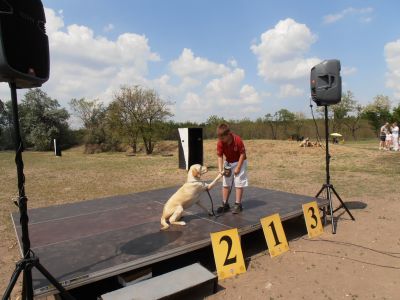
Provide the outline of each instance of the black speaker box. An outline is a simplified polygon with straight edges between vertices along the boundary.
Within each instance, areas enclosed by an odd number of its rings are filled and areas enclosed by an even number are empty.
[[[0,0],[0,82],[12,82],[16,84],[17,88],[27,88],[38,87],[48,80],[50,67],[49,58],[49,44],[45,29],[45,23],[46,21],[43,6],[40,0]]]
[[[179,128],[179,168],[188,170],[193,164],[203,164],[203,133],[202,128]]]
[[[310,81],[311,89],[311,94],[312,98],[316,103],[319,106],[331,105],[339,103],[341,101],[342,91],[342,82],[340,74],[341,66],[339,60],[334,59],[330,60],[326,60],[315,66],[311,69]]]

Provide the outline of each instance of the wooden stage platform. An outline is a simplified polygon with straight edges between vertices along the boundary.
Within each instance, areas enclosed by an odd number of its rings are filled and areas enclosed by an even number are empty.
[[[245,191],[243,204],[244,210],[241,214],[235,215],[227,213],[217,218],[209,217],[195,205],[186,212],[184,218],[186,226],[172,226],[166,231],[160,231],[160,218],[164,203],[178,188],[174,187],[126,195],[109,197],[76,203],[29,210],[30,223],[29,227],[32,249],[39,257],[43,265],[68,289],[88,284],[132,270],[143,267],[211,245],[210,233],[237,227],[241,235],[252,232],[260,228],[260,218],[276,213],[280,214],[283,221],[302,215],[302,204],[315,200],[315,198],[254,187],[250,187]],[[53,294],[54,290],[42,276],[35,271],[33,272],[35,295]],[[18,215],[13,213],[12,217],[19,241],[21,234]],[[216,207],[220,202],[220,188],[216,187],[211,193]],[[208,208],[211,204],[205,192],[201,200]],[[318,199],[319,206],[327,206],[327,200]]]

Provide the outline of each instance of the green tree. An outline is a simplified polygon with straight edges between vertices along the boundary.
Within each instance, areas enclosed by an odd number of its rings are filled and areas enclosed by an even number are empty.
[[[264,121],[269,127],[271,131],[272,139],[276,140],[277,139],[278,123],[277,117],[277,113],[276,113],[273,115],[269,113],[264,116]]]
[[[390,113],[391,107],[391,103],[389,97],[384,95],[378,95],[374,97],[374,101],[365,107],[362,113],[362,117],[366,119],[375,131],[378,136],[379,134],[379,130],[382,125],[386,122],[390,122],[392,118],[391,111]]]
[[[57,100],[49,97],[45,92],[38,88],[34,89],[31,89],[25,94],[20,106],[21,129],[25,136],[28,145],[32,145],[35,150],[50,150],[52,147],[52,142],[55,138],[63,141],[63,138],[68,136],[69,127],[68,124],[69,114],[65,108],[61,108]]]
[[[394,122],[398,122],[396,123],[400,124],[400,104],[397,105],[397,106],[393,108],[392,117],[392,121]]]
[[[116,97],[114,101],[110,105],[108,109],[108,119],[109,125],[111,130],[128,143],[132,148],[132,152],[135,153],[137,152],[137,147],[139,135],[139,127],[134,113],[130,113],[136,109],[131,105],[133,104],[126,95],[123,97]]]
[[[295,114],[294,125],[296,133],[297,136],[300,137],[302,128],[304,127],[305,122],[306,118],[303,112],[298,112],[296,113]]]
[[[356,132],[361,128],[361,123],[360,123],[364,107],[356,102],[355,102],[353,107],[352,108],[352,113],[343,121],[344,125],[348,128],[351,133],[354,140],[357,140]]]
[[[276,113],[277,115],[277,120],[279,124],[283,126],[283,129],[285,136],[288,136],[288,132],[287,131],[290,124],[292,124],[295,119],[295,114],[286,109],[281,109]]]
[[[98,99],[90,100],[84,98],[78,99],[73,98],[69,103],[74,115],[81,121],[85,130],[85,135],[84,140],[86,147],[86,152],[92,153],[93,151],[89,149],[89,145],[99,145],[101,151],[109,150],[110,146],[109,145],[111,139],[107,131],[107,124],[106,115],[107,109]]]
[[[155,144],[160,135],[161,130],[163,129],[162,122],[173,115],[168,106],[172,103],[162,100],[156,91],[152,89],[148,89],[135,85],[137,86],[122,86],[118,92],[114,95],[114,101],[118,103],[125,103],[124,106],[120,106],[124,114],[128,116],[134,126],[138,131],[143,140],[147,155],[148,154],[152,154],[154,149]]]
[[[0,101],[0,150],[8,150],[13,148],[13,142],[12,121],[12,114],[11,101],[8,101],[4,103]]]
[[[341,131],[344,121],[355,108],[356,104],[356,102],[354,99],[354,94],[349,90],[342,94],[341,100],[340,102],[336,104],[331,106],[333,123],[333,131]]]

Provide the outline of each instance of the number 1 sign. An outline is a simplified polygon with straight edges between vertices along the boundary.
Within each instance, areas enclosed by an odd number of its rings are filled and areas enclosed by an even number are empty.
[[[271,257],[277,256],[289,250],[287,240],[283,228],[279,214],[275,214],[261,219],[262,228],[266,239],[269,251]]]
[[[223,279],[228,278],[237,274],[246,272],[241,246],[238,230],[236,228],[220,232],[211,233],[211,239],[214,256],[218,277],[219,280]]]

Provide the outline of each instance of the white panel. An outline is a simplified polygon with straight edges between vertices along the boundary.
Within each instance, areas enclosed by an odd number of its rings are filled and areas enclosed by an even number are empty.
[[[188,167],[189,161],[188,163],[189,155],[189,132],[188,128],[178,128],[180,139],[182,145],[185,161],[186,166],[186,170],[188,170],[189,166]]]

